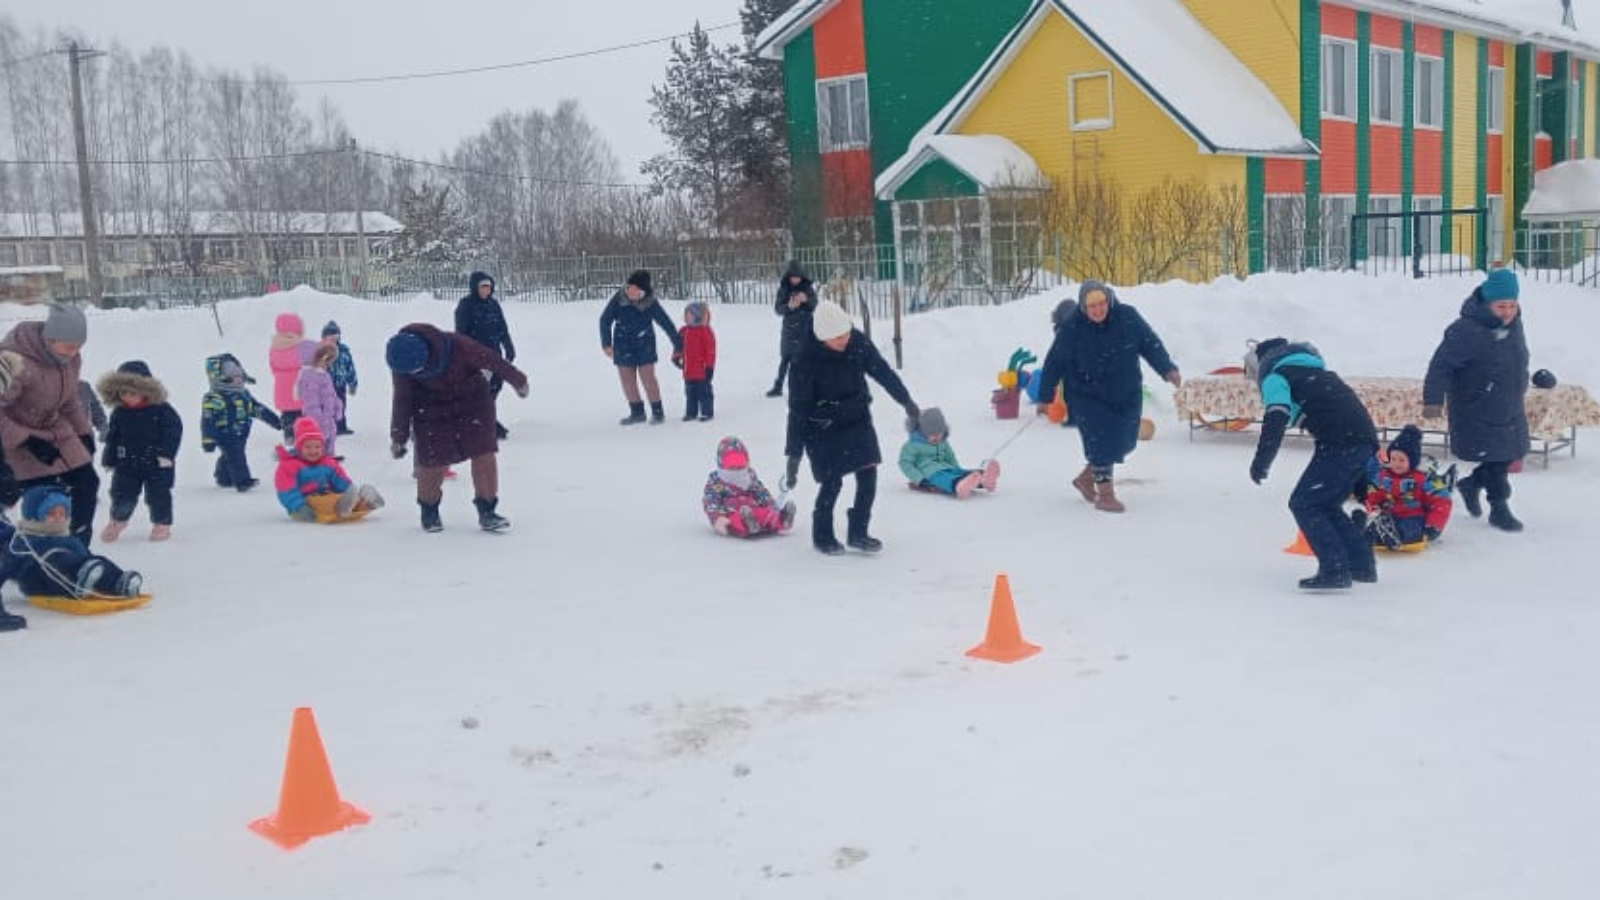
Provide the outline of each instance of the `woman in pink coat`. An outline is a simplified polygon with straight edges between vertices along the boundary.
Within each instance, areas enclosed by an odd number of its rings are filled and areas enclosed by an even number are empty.
[[[302,417],[314,420],[324,435],[324,454],[333,458],[338,423],[343,417],[344,405],[338,396],[329,370],[338,354],[338,345],[305,341],[299,346],[303,362],[296,388],[297,399],[302,404]]]
[[[286,312],[277,316],[275,323],[276,332],[270,343],[269,364],[274,381],[274,405],[280,413],[286,443],[293,443],[293,421],[301,416],[302,405],[295,391],[303,364],[300,345],[305,342],[303,320],[295,313]]]

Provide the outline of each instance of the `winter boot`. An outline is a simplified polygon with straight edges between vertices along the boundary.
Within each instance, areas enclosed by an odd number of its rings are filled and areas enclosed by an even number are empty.
[[[845,554],[845,549],[837,540],[835,536],[831,514],[826,518],[817,515],[813,520],[813,543],[816,550],[822,554],[832,556]]]
[[[978,485],[987,491],[992,492],[996,490],[1000,473],[1000,464],[995,460],[986,460],[981,465],[981,479]]]
[[[1503,501],[1491,501],[1491,507],[1488,521],[1491,526],[1503,531],[1514,533],[1521,532],[1524,528],[1523,523],[1512,514],[1507,503]]]
[[[125,571],[117,583],[117,594],[122,597],[129,598],[139,597],[142,589],[142,575],[136,571]]]
[[[509,438],[509,430],[501,423],[496,420],[495,428],[497,440],[504,441]]]
[[[1087,502],[1095,503],[1097,498],[1092,467],[1087,464],[1081,473],[1070,482],[1079,492]]]
[[[1125,511],[1125,507],[1116,496],[1113,481],[1109,479],[1101,481],[1094,481],[1095,494],[1094,505],[1097,510],[1114,513],[1121,513]]]
[[[983,482],[983,476],[981,472],[973,471],[959,479],[955,486],[955,496],[960,499],[967,499]]]
[[[847,546],[866,553],[879,553],[883,548],[882,542],[868,534],[868,527],[870,520],[870,512],[851,509],[847,511],[848,526],[847,539]]]
[[[791,500],[785,502],[779,511],[780,517],[780,532],[787,532],[791,529],[796,515],[796,504]]]
[[[149,538],[151,542],[161,542],[169,539],[172,533],[170,524],[155,524],[152,528]]]
[[[360,499],[356,490],[351,489],[337,496],[335,507],[335,513],[340,519],[349,517],[355,509]]]
[[[647,420],[645,415],[643,402],[634,402],[629,404],[630,410],[630,414],[618,422],[622,425],[627,426],[643,423]]]
[[[357,489],[358,505],[369,510],[381,509],[385,504],[385,500],[373,485],[362,485]]]
[[[745,529],[746,534],[752,536],[762,533],[761,524],[754,511],[749,506],[745,506],[738,509],[738,514]]]
[[[1340,570],[1329,570],[1319,568],[1317,574],[1310,578],[1302,579],[1297,583],[1300,589],[1306,591],[1313,592],[1347,590],[1352,586],[1353,579],[1348,571]]]
[[[421,524],[424,531],[430,533],[442,532],[443,528],[439,503],[427,503],[419,500],[418,502],[421,512]]]
[[[108,543],[115,542],[127,525],[127,521],[121,521],[111,520],[104,528],[101,535],[101,539]]]
[[[1474,474],[1457,480],[1456,487],[1459,492],[1464,505],[1472,518],[1480,518],[1483,513],[1481,498],[1485,487],[1476,478]]]
[[[510,521],[496,512],[497,499],[474,498],[473,502],[478,512],[480,528],[485,531],[498,533],[508,530],[511,525]]]
[[[93,594],[105,567],[101,560],[91,558],[83,563],[78,570],[73,586],[74,596],[80,598]]]
[[[664,423],[665,419],[665,412],[661,401],[652,401],[650,404],[651,409],[650,424],[657,425]]]
[[[13,614],[0,607],[0,632],[5,632],[21,630],[26,628],[26,618],[22,616]]]

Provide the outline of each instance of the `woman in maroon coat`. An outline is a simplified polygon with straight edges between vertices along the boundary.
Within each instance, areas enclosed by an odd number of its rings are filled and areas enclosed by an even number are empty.
[[[498,354],[465,336],[444,332],[428,324],[410,324],[389,340],[385,356],[393,375],[393,400],[391,424],[392,454],[398,459],[406,454],[408,441],[414,437],[417,456],[417,491],[423,529],[432,533],[443,529],[439,509],[445,472],[449,465],[469,460],[480,527],[487,531],[504,531],[511,523],[496,512],[498,497],[497,446],[494,403],[485,371],[511,384],[520,398],[528,396],[527,376]]]

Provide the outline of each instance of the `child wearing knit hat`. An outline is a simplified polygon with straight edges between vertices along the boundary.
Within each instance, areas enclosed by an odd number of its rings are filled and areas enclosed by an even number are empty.
[[[340,414],[337,420],[336,434],[340,436],[354,434],[347,424],[348,410],[348,397],[356,395],[358,387],[358,376],[351,350],[342,340],[342,333],[340,327],[336,321],[331,320],[322,327],[321,336],[324,343],[333,345],[336,349],[337,354],[330,371],[332,382],[340,404]]]
[[[703,491],[702,506],[713,528],[720,535],[746,538],[787,532],[792,525],[795,514],[795,503],[786,501],[780,505],[749,465],[749,453],[740,438],[729,436],[719,441],[716,457],[718,467],[709,474]]]
[[[384,505],[384,500],[372,485],[354,485],[338,459],[325,453],[326,437],[314,418],[306,416],[295,421],[293,449],[276,448],[280,460],[275,479],[279,499],[289,516],[297,521],[328,523],[359,519]]]
[[[941,410],[935,406],[920,410],[920,415],[907,423],[910,434],[899,454],[899,467],[908,479],[912,488],[943,493],[965,500],[978,488],[993,492],[996,488],[1000,471],[998,461],[987,460],[981,469],[962,468],[949,441],[949,429]]]
[[[1415,425],[1406,425],[1392,442],[1369,461],[1369,481],[1362,510],[1357,510],[1351,515],[1375,546],[1395,550],[1437,540],[1448,522],[1453,508],[1451,489],[1454,467],[1441,477],[1421,468],[1423,432]]]

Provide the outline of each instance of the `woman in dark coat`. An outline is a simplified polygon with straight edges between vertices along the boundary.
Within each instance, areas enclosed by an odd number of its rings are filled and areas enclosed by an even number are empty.
[[[1451,450],[1458,458],[1478,463],[1473,472],[1455,483],[1469,514],[1475,518],[1482,515],[1481,496],[1486,493],[1490,506],[1489,524],[1507,532],[1521,531],[1523,525],[1509,510],[1509,465],[1529,452],[1530,442],[1524,399],[1529,383],[1529,354],[1520,313],[1518,281],[1513,271],[1502,269],[1493,271],[1463,304],[1458,318],[1447,329],[1429,364],[1423,391],[1424,418],[1436,419],[1447,410]]]
[[[1040,373],[1042,383],[1041,398],[1054,396],[1054,386],[1064,382],[1065,399],[1073,421],[1077,423],[1087,463],[1071,484],[1099,510],[1119,513],[1126,510],[1114,491],[1114,469],[1137,445],[1143,400],[1141,358],[1173,385],[1181,385],[1181,376],[1158,336],[1133,307],[1120,303],[1110,286],[1089,280],[1080,287],[1078,305],[1058,324],[1055,337]]]
[[[790,377],[786,445],[787,467],[783,487],[791,490],[797,480],[802,454],[810,456],[812,476],[820,483],[814,507],[813,540],[816,550],[832,556],[845,552],[835,537],[833,513],[844,475],[854,473],[856,480],[855,502],[848,512],[847,545],[865,552],[881,551],[882,543],[868,534],[881,453],[870,410],[872,399],[866,380],[870,375],[914,420],[920,413],[903,383],[865,335],[854,329],[847,313],[834,303],[818,304],[812,320],[813,336],[794,360]]]
[[[516,352],[500,302],[494,295],[495,280],[482,271],[474,271],[469,278],[469,292],[458,303],[454,313],[455,332],[471,339],[502,356],[508,362],[515,362]],[[490,379],[490,394],[497,400],[504,381],[497,375]],[[501,440],[509,436],[508,430],[497,421],[496,434]]]
[[[407,453],[407,444],[414,436],[417,456],[417,494],[423,528],[432,533],[443,529],[439,510],[446,467],[469,459],[480,527],[488,531],[504,531],[511,523],[497,513],[498,489],[494,401],[483,372],[488,371],[512,384],[519,397],[528,396],[527,377],[497,353],[464,336],[443,332],[428,324],[410,324],[388,341],[385,358],[393,374],[393,400],[391,422],[391,451],[397,460]]]
[[[640,391],[641,382],[651,407],[650,424],[660,424],[666,420],[654,367],[658,359],[653,325],[659,326],[669,337],[675,352],[682,351],[682,340],[674,324],[653,293],[650,272],[639,269],[631,274],[622,290],[618,291],[607,305],[600,319],[600,333],[603,352],[615,364],[631,412],[619,423],[625,426],[646,422]]]
[[[815,286],[799,262],[791,261],[777,288],[775,311],[782,319],[780,343],[780,363],[773,387],[767,393],[767,397],[782,397],[785,377],[794,359],[801,351],[810,335],[812,315],[818,302]]]

